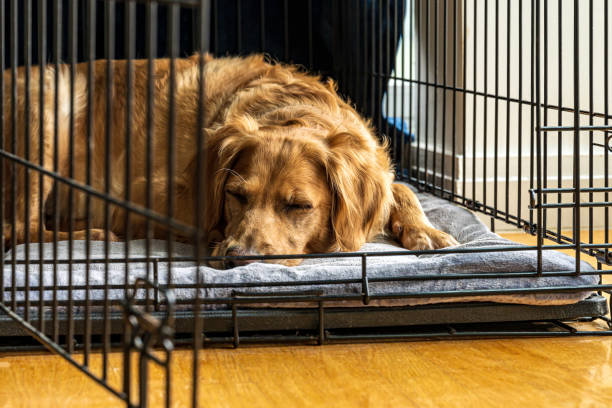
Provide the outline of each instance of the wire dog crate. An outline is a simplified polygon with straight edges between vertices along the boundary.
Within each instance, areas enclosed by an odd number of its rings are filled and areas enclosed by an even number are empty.
[[[415,0],[261,1],[0,0],[0,107],[1,213],[4,254],[0,261],[0,332],[6,349],[26,345],[30,337],[62,356],[130,406],[147,406],[149,362],[164,369],[166,405],[170,405],[172,351],[177,344],[193,348],[193,407],[198,404],[198,352],[210,345],[273,342],[323,343],[434,338],[612,335],[607,295],[612,288],[604,279],[611,271],[609,156],[612,152],[610,41],[611,8],[608,1],[530,0]],[[177,160],[173,146],[177,125],[175,100],[177,59],[198,52],[200,74],[204,72],[204,51],[219,56],[265,52],[275,58],[336,79],[340,90],[390,143],[397,179],[409,182],[420,190],[490,218],[492,230],[497,223],[509,224],[536,236],[538,245],[407,251],[293,255],[270,258],[353,258],[359,261],[360,278],[297,282],[205,283],[198,271],[208,261],[225,259],[208,256],[200,243],[203,232],[171,217],[180,204],[170,199],[166,214],[153,211],[151,185],[156,163],[152,163],[150,147],[154,136],[168,138],[169,153],[165,167],[171,176]],[[504,289],[371,293],[371,284],[441,279],[439,275],[372,277],[368,263],[378,256],[433,255],[484,253],[493,258],[501,252],[528,251],[537,254],[535,271],[486,274],[491,279],[597,276],[599,281],[590,285]],[[147,205],[136,204],[128,188],[124,197],[111,195],[110,137],[115,128],[124,133],[126,169],[135,153],[145,156]],[[153,60],[169,57],[168,129],[166,135],[153,135],[154,106]],[[594,294],[576,304],[540,306],[468,301],[483,296],[587,292]],[[146,75],[146,149],[135,152],[133,123],[136,75]],[[101,187],[90,178],[95,115],[105,115],[105,184]],[[126,59],[124,124],[118,125],[111,114],[116,97],[112,91],[116,59]],[[571,250],[576,260],[572,270],[546,271],[542,255],[552,250]],[[70,99],[70,112],[66,115],[68,163],[59,163],[59,99]],[[462,299],[455,302],[416,306],[371,306],[372,301],[432,298]],[[145,217],[144,255],[130,256],[133,218]],[[31,113],[50,111],[54,135],[53,160],[46,162],[42,146],[45,116]],[[124,243],[111,243],[112,207],[126,211]],[[62,64],[68,72],[70,95],[59,95],[60,68],[52,71],[52,86],[42,86],[44,69]],[[104,205],[104,235],[93,237],[90,210],[96,199]],[[121,384],[109,380],[110,354],[115,347],[123,350]],[[51,229],[32,235],[27,227],[20,239],[16,225],[19,210],[26,221],[50,223]],[[358,285],[359,293],[331,295],[310,285]],[[177,254],[176,232],[193,237],[192,255]],[[187,264],[194,269],[192,283],[176,282],[172,276]],[[88,115],[85,128],[77,128],[74,121],[77,97]],[[169,231],[161,252],[151,238],[157,225]],[[86,199],[87,219],[75,219],[75,200]],[[476,272],[444,276],[448,281],[483,278]],[[87,95],[74,96],[76,77],[87,82]],[[123,280],[115,283],[109,271],[114,264],[123,266]],[[597,259],[597,270],[584,270],[584,255]],[[141,265],[147,276],[131,280],[130,269]],[[105,109],[94,110],[95,93],[104,94]],[[102,366],[92,368],[90,355],[100,349]],[[105,69],[107,81],[95,83],[94,69]],[[75,150],[86,151],[87,163],[74,163]],[[39,199],[46,184],[54,186],[46,203]],[[68,205],[70,217],[60,221],[60,202]],[[91,244],[97,237],[105,240],[95,256]],[[207,296],[209,289],[225,289],[227,296]],[[359,307],[336,307],[336,302],[361,302]],[[76,236],[78,222],[85,222],[85,236]],[[78,133],[85,135],[85,147],[76,143]],[[192,291],[189,298],[175,296],[181,290]],[[204,132],[192,136],[203,146]],[[132,357],[135,352],[139,357],[136,375]],[[200,99],[199,118],[207,109]],[[79,245],[83,256],[73,256]],[[99,271],[102,281],[91,280]]]

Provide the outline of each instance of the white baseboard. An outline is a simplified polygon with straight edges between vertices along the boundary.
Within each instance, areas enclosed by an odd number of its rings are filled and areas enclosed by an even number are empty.
[[[444,189],[452,190],[452,170],[455,166],[455,191],[471,200],[477,201],[517,216],[520,207],[521,218],[529,219],[529,192],[531,182],[530,157],[510,157],[508,161],[510,177],[506,177],[506,157],[498,156],[498,176],[496,182],[494,160],[490,157],[466,157],[459,155],[453,158],[450,152],[436,152],[436,173],[432,169],[434,157],[433,151],[427,154],[428,170],[424,171],[425,151],[421,146],[420,155],[420,178],[424,179],[426,173],[430,182],[434,176],[438,187],[444,179]],[[604,154],[594,155],[592,182],[589,176],[589,153],[580,156],[580,187],[585,188],[590,186],[597,187],[605,187]],[[542,185],[550,188],[563,187],[573,187],[572,165],[563,165],[559,183],[557,172],[557,157],[549,156],[547,160],[548,175]],[[585,208],[581,209],[581,224],[583,228],[604,229],[606,210],[612,223],[612,208],[601,208]],[[561,209],[561,229],[571,229],[573,224],[573,208]],[[549,209],[545,211],[547,228],[557,229],[558,209]],[[573,203],[573,193],[563,193],[560,202],[565,203]],[[605,201],[605,193],[593,193],[592,201]],[[548,194],[546,198],[548,203],[558,202],[558,194]],[[573,164],[573,156],[566,155],[562,157],[562,163]],[[581,202],[591,201],[589,193],[581,193]],[[513,230],[512,226],[497,225],[498,230]],[[416,146],[412,150],[412,160],[416,163]],[[488,224],[490,218],[482,214],[481,218]],[[608,185],[612,186],[612,175],[608,175]],[[534,172],[533,187],[538,187]],[[483,170],[485,162],[487,166],[486,178]],[[612,200],[612,193],[609,193],[608,201]],[[442,161],[444,157],[444,171],[442,171]],[[519,180],[519,161],[521,172]],[[474,163],[476,171],[473,173]],[[536,214],[534,210],[534,223]],[[506,195],[508,203],[506,207]]]

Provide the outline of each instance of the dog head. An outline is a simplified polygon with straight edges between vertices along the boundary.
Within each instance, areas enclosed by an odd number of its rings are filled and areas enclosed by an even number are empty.
[[[387,153],[369,134],[359,134],[369,129],[346,128],[327,123],[315,125],[303,119],[296,119],[293,111],[293,119],[272,126],[263,121],[247,117],[238,118],[211,133],[208,142],[209,167],[207,173],[213,175],[207,186],[208,200],[205,229],[213,236],[217,230],[221,239],[213,244],[213,256],[243,256],[320,253],[337,250],[356,251],[373,232],[380,230],[391,201],[390,185],[392,181]],[[252,262],[247,259],[212,263],[214,267],[232,267]],[[286,259],[270,259],[265,262],[298,265],[302,260],[298,258]]]

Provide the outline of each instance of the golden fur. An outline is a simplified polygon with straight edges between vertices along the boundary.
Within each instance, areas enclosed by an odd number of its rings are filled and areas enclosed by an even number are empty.
[[[379,143],[370,126],[337,93],[333,82],[322,83],[319,78],[301,72],[295,67],[268,63],[259,55],[242,58],[206,58],[205,75],[204,155],[207,159],[203,181],[197,175],[197,144],[199,77],[198,56],[176,60],[176,98],[174,208],[173,218],[187,225],[194,225],[199,217],[213,255],[290,254],[337,251],[353,251],[378,234],[388,232],[409,249],[437,248],[457,244],[452,237],[433,228],[426,218],[414,194],[404,186],[393,183],[392,166],[384,144]],[[133,61],[134,69],[130,168],[126,170],[126,65],[124,61],[113,61],[112,115],[109,193],[114,197],[125,199],[127,177],[130,181],[130,200],[141,207],[146,205],[147,60]],[[87,167],[87,64],[79,64],[76,71],[73,104],[70,100],[69,69],[65,66],[59,67],[58,172],[65,176],[70,174],[70,112],[73,105],[74,135],[73,179],[85,183]],[[167,171],[169,111],[170,63],[166,58],[154,62],[153,179],[153,210],[167,215]],[[23,243],[27,227],[32,241],[38,240],[38,231],[42,228],[45,241],[52,240],[53,234],[38,217],[38,206],[46,201],[54,183],[45,176],[42,197],[38,194],[38,174],[31,172],[28,192],[23,166],[18,165],[17,186],[16,242]],[[96,61],[94,66],[92,155],[90,159],[92,188],[105,192],[106,84],[107,76],[106,61]],[[55,67],[47,67],[44,76],[44,168],[53,171]],[[30,87],[30,161],[39,164],[39,70],[33,66]],[[73,192],[74,239],[84,239],[87,212],[85,193]],[[96,240],[104,237],[104,201],[91,198],[91,237]],[[5,150],[11,151],[11,74],[5,71]],[[110,206],[111,240],[125,236],[125,211],[115,206]],[[67,240],[68,188],[59,182],[60,217],[59,238]],[[24,71],[20,68],[18,76],[17,124],[26,122]],[[145,221],[142,216],[131,215],[132,238],[145,237]],[[17,155],[25,158],[24,130],[22,125],[17,130]],[[11,188],[7,187],[5,198],[5,220],[12,220]],[[195,209],[198,182],[205,190],[204,209]],[[10,185],[12,166],[4,160],[5,186]],[[24,220],[25,194],[30,196],[31,219]],[[165,238],[167,233],[161,224],[154,231],[155,236]],[[54,213],[53,200],[47,200],[47,212]],[[5,244],[10,239],[11,227],[4,230]],[[178,239],[189,241],[192,237],[178,235]],[[296,264],[298,260],[284,260],[284,264]]]

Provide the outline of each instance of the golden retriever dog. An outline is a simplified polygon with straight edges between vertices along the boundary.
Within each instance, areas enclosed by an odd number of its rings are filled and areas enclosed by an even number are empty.
[[[174,153],[173,219],[193,227],[199,219],[212,256],[235,256],[319,253],[356,250],[379,234],[388,234],[408,249],[440,248],[457,244],[454,238],[432,227],[411,189],[395,183],[386,144],[379,141],[369,123],[338,95],[334,84],[304,73],[295,67],[266,62],[261,54],[243,58],[204,58],[204,119],[197,116],[200,81],[198,56],[176,60]],[[133,61],[133,85],[130,168],[126,168],[126,136],[127,74],[125,61],[113,61],[110,163],[105,163],[106,143],[107,60],[93,63],[94,89],[87,90],[88,63],[77,65],[71,94],[69,66],[47,66],[43,76],[45,101],[40,111],[38,67],[31,68],[29,115],[25,111],[25,81],[23,68],[17,74],[16,124],[17,146],[15,154],[39,165],[39,135],[42,114],[43,168],[53,171],[54,149],[58,151],[59,175],[68,176],[72,162],[74,181],[85,184],[89,163],[91,187],[103,193],[108,185],[112,197],[124,199],[128,178],[132,203],[144,207],[146,203],[147,99],[147,60]],[[45,176],[40,197],[38,174],[32,169],[27,186],[24,167],[17,163],[17,190],[11,192],[12,165],[4,158],[5,210],[4,244],[10,242],[14,227],[16,243],[24,243],[28,229],[30,240],[38,240],[40,228],[45,241],[52,241],[54,232],[38,217],[38,206],[47,203],[47,213],[59,212],[60,224],[51,226],[60,239],[68,239],[67,220],[73,217],[73,239],[84,239],[87,214],[85,193],[74,189],[72,210],[69,214],[68,186],[58,182],[60,208],[55,208],[48,199],[54,182]],[[168,179],[170,60],[154,60],[154,103],[151,148],[154,166],[152,179],[153,211],[167,215]],[[12,153],[11,73],[4,72],[5,150]],[[91,239],[104,239],[105,202],[94,197],[91,201]],[[125,238],[125,209],[110,205],[110,240]],[[198,123],[204,125],[204,180],[197,175]],[[92,157],[87,161],[88,91],[93,101]],[[131,238],[143,238],[146,233],[144,217],[131,215]],[[30,129],[29,158],[25,154],[24,124],[27,118]],[[231,267],[254,262],[239,260],[213,263],[217,267]],[[71,161],[69,146],[71,111],[74,125],[74,150]],[[204,190],[203,208],[195,208],[198,183]],[[167,238],[167,231],[162,224],[154,227],[154,237]],[[57,124],[54,115],[56,74],[59,78]],[[30,196],[30,219],[25,219],[25,196]],[[294,266],[300,259],[269,261]],[[12,214],[12,193],[16,198],[17,214]],[[190,241],[194,237],[177,235],[177,240]],[[106,165],[111,176],[106,184]],[[58,146],[54,145],[56,125]]]

